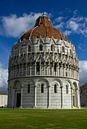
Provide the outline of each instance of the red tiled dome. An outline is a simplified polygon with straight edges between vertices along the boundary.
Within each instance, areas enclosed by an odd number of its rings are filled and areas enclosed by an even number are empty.
[[[46,37],[50,38],[54,37],[54,38],[59,40],[60,38],[61,40],[62,36],[61,31],[60,33],[57,29],[53,28],[50,20],[47,16],[40,16],[36,21],[34,28],[31,29],[24,33],[20,39],[22,40],[25,39],[32,39],[36,37],[36,38],[43,37],[43,38]]]

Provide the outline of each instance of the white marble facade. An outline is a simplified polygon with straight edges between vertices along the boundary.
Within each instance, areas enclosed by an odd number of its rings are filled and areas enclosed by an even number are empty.
[[[3,107],[7,107],[8,97],[7,93],[0,92],[0,108]]]
[[[38,37],[34,37],[32,40],[28,39],[18,40],[18,42],[13,46],[11,54],[9,60],[9,68],[8,89],[8,107],[12,107],[31,108],[45,108],[62,109],[66,108],[69,109],[76,108],[80,108],[80,104],[79,85],[79,74],[78,61],[74,45],[68,40],[66,38],[60,39],[59,40],[54,38],[55,37],[48,38],[50,37],[41,37],[41,35],[38,39]]]

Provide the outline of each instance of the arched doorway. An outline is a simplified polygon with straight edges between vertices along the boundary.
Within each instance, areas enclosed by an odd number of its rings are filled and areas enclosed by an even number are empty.
[[[70,79],[69,81],[68,78],[64,83],[64,89],[63,94],[64,92],[63,96],[64,100],[64,108],[72,108],[73,107],[72,104],[73,106],[72,101],[72,85],[73,85]]]
[[[21,105],[21,86],[20,81],[16,81],[14,82],[13,91],[14,91],[13,96],[13,104],[14,102],[13,107],[20,107]]]
[[[17,93],[16,98],[16,107],[20,107],[21,105],[21,93]]]
[[[78,103],[77,92],[77,83],[75,82],[73,83],[72,94],[72,100],[73,104],[72,102],[73,106],[74,107],[78,107]]]
[[[52,79],[54,80],[50,81],[50,102],[51,108],[63,108],[63,91],[62,93],[63,89],[63,81],[62,83],[61,79]]]
[[[52,108],[62,108],[63,103],[62,102],[62,90],[61,85],[59,81],[60,80],[53,80],[50,85],[51,85],[50,94],[51,98],[50,96],[51,100],[50,98],[50,104]]]
[[[35,85],[36,85],[35,99],[36,100],[35,104],[36,102],[35,106],[37,107],[44,108],[48,108],[49,106],[49,84],[48,80],[45,79],[41,79],[37,81]]]

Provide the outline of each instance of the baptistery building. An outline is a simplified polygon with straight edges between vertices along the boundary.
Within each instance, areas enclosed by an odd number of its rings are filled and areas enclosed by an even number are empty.
[[[70,108],[68,109],[76,108],[80,108],[79,81],[79,74],[78,59],[76,55],[75,46],[69,41],[67,37],[60,32],[60,31],[53,27],[51,21],[48,16],[43,15],[39,17],[38,17],[36,21],[35,26],[23,34],[17,42],[13,47],[9,58],[9,65],[8,69],[9,73],[8,82],[8,107],[32,108],[49,108],[53,109]]]

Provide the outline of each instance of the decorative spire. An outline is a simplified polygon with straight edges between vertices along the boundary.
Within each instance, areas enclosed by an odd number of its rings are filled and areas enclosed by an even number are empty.
[[[39,17],[36,21],[35,26],[38,26],[42,25],[47,27],[51,27],[52,26],[51,21],[48,17],[49,16],[46,16],[43,12],[42,16]]]

